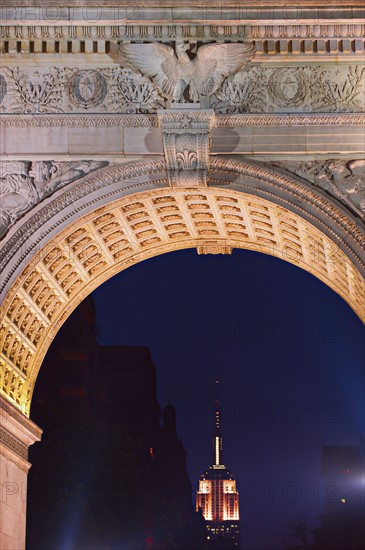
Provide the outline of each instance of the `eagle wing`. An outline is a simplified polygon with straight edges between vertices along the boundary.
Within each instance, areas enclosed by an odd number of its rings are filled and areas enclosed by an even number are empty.
[[[233,43],[228,44],[210,44],[203,46],[198,49],[197,57],[194,61],[194,67],[195,67],[193,80],[197,89],[200,94],[209,96],[213,94],[219,87],[227,76],[238,71],[252,59],[255,53],[255,48],[251,44]]]
[[[138,70],[144,75],[152,79],[163,96],[168,98],[172,98],[174,91],[179,79],[179,73],[178,60],[172,47],[166,45],[157,43],[147,44],[128,44],[120,43],[118,51],[123,60],[132,67]]]

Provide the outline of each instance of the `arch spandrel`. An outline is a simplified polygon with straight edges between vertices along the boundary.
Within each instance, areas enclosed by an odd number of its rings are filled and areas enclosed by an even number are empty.
[[[31,397],[38,372],[45,354],[59,328],[79,303],[92,291],[115,274],[140,261],[163,253],[186,248],[197,248],[199,253],[228,253],[234,248],[250,249],[278,257],[304,269],[318,278],[343,297],[356,313],[364,320],[365,286],[363,277],[345,252],[326,234],[295,212],[257,195],[220,187],[192,188],[171,188],[163,187],[117,199],[86,214],[61,231],[31,260],[8,292],[1,309],[1,369],[0,392],[29,415]]]

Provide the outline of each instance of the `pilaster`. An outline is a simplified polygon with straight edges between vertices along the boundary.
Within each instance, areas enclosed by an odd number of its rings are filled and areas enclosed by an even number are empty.
[[[27,478],[31,465],[28,461],[28,447],[41,439],[42,430],[4,398],[0,395],[0,549],[5,550],[21,550],[25,548],[26,524]]]

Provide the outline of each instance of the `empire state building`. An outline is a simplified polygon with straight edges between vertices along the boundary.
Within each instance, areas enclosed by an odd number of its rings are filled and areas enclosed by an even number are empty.
[[[215,399],[215,427],[213,439],[213,446],[214,450],[213,463],[205,473],[200,477],[199,484],[199,488],[196,495],[196,510],[201,509],[204,518],[206,522],[207,534],[207,539],[213,542],[224,539],[231,539],[232,543],[232,548],[238,549],[240,541],[239,530],[239,494],[236,489],[236,482],[234,476],[223,463],[222,448],[222,438],[220,424],[220,413],[219,400]]]

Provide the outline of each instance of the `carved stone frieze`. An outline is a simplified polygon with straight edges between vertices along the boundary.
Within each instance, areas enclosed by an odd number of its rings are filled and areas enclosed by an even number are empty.
[[[161,108],[165,106],[165,101],[153,85],[149,79],[128,69],[122,69],[118,67],[107,70],[107,79],[110,97],[109,102],[109,108],[113,111],[117,111],[129,113],[150,113],[155,112],[157,108]]]
[[[81,70],[69,68],[36,68],[28,67],[18,68],[0,67],[0,112],[21,114],[26,113],[78,113],[82,112],[99,113],[156,113],[158,109],[166,107],[167,103],[159,89],[150,79],[128,68],[115,67]],[[204,108],[213,108],[217,114],[256,113],[318,113],[365,112],[364,94],[365,78],[365,69],[362,65],[326,66],[316,65],[276,67],[255,64],[233,76],[228,77],[214,94],[209,97],[196,93]]]
[[[185,110],[175,109],[159,111],[158,115],[163,132],[163,145],[170,186],[201,187],[207,186],[209,163],[209,155],[211,143],[211,130],[214,120],[214,111],[189,108]]]
[[[144,113],[155,112],[159,108],[164,106],[165,102],[153,85],[151,80],[133,72],[129,69],[118,67],[82,70],[62,67],[33,68],[27,67],[19,68],[1,67],[0,72],[0,111],[4,113],[28,113],[32,114],[47,113],[97,112],[106,113]]]
[[[233,77],[228,78],[222,85],[209,106],[215,110],[217,114],[252,113],[301,112],[363,112],[365,108],[364,94],[365,78],[365,68],[359,65],[339,67],[313,65],[294,67],[272,67],[254,66],[239,72]]]
[[[52,161],[36,161],[32,162],[22,161],[0,161],[0,238],[4,236],[12,224],[21,216],[28,211],[36,204],[59,189],[107,164],[105,162],[85,160],[81,161],[60,162]]]
[[[0,70],[2,80],[6,85],[6,93],[4,93],[0,105],[1,111],[5,112],[22,113],[55,113],[63,111],[63,105],[65,98],[67,82],[72,72],[71,70],[58,68],[54,67],[41,70],[35,69],[30,71],[25,69],[17,68],[10,68],[2,67]]]
[[[329,159],[325,161],[295,161],[291,162],[287,161],[276,162],[272,164],[283,168],[311,182],[342,202],[348,205],[361,217],[365,218],[365,160],[353,160]]]

